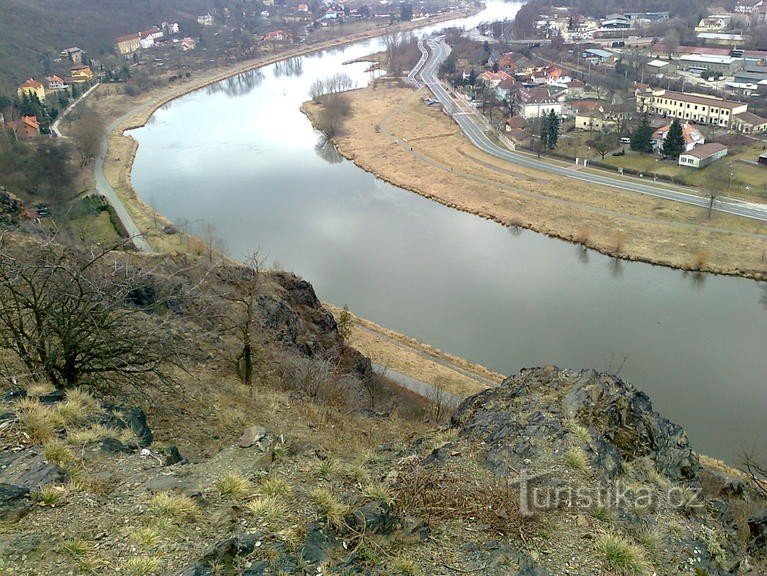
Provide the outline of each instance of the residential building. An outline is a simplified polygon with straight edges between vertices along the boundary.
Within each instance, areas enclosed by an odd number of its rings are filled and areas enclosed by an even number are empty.
[[[45,78],[48,85],[48,90],[60,90],[65,89],[68,87],[65,82],[62,78],[56,75],[52,75]]]
[[[197,41],[190,37],[186,37],[181,40],[180,49],[184,52],[190,51],[196,49]]]
[[[61,58],[69,61],[75,64],[81,64],[83,61],[84,51],[77,47],[72,47],[64,50],[60,53]]]
[[[697,147],[691,151],[683,153],[679,156],[678,163],[681,166],[685,166],[695,168],[702,168],[727,155],[728,151],[727,147],[719,143],[709,143]]]
[[[556,115],[562,116],[562,103],[552,97],[547,87],[541,86],[530,88],[519,86],[512,93],[511,98],[518,115],[527,119],[539,117],[548,114],[553,110]]]
[[[154,40],[159,40],[164,38],[164,33],[162,29],[156,26],[154,26],[144,31],[140,32],[140,36],[143,38],[150,38]]]
[[[42,83],[32,78],[31,78],[26,81],[18,88],[17,93],[19,98],[23,98],[25,94],[27,97],[36,96],[41,103],[45,102],[46,95],[45,93],[45,89]]]
[[[37,120],[34,116],[23,116],[21,119],[4,123],[6,124],[4,125],[13,132],[18,139],[31,139],[40,135],[40,126]]]
[[[668,91],[661,89],[654,90],[649,88],[644,90],[637,90],[637,111],[673,117],[702,124],[716,125],[729,128],[733,116],[747,111],[748,105],[740,102],[728,101],[715,97]]]
[[[686,122],[682,124],[682,129],[685,145],[685,152],[692,151],[696,146],[705,144],[705,138],[701,132]],[[671,128],[671,123],[670,123],[655,130],[652,137],[653,148],[660,153],[662,150],[663,144]]]
[[[721,46],[725,46],[729,47],[736,46],[744,42],[744,38],[742,34],[733,32],[732,33],[714,32],[704,32],[697,34],[697,39],[707,45]]]
[[[280,30],[271,31],[264,36],[263,41],[266,42],[285,42],[289,40],[290,36],[288,32],[280,29]]]
[[[116,38],[116,49],[119,55],[126,56],[132,54],[140,49],[140,45],[141,37],[139,33],[134,33]]]
[[[209,13],[197,17],[197,23],[203,26],[213,26],[214,24],[214,17]]]
[[[479,79],[483,82],[486,87],[493,89],[497,87],[502,81],[511,79],[511,76],[505,72],[501,71],[498,72],[486,71],[479,75]]]
[[[575,114],[575,127],[578,129],[592,131],[611,131],[617,129],[618,125],[618,119],[601,107],[597,109],[589,112]]]
[[[585,83],[578,79],[574,79],[566,83],[568,97],[577,98],[583,97],[585,90]]]
[[[750,112],[746,111],[733,116],[732,121],[732,129],[745,134],[757,134],[767,132],[767,119],[758,116]]]
[[[616,59],[615,54],[611,52],[602,49],[590,48],[592,49],[587,49],[582,53],[582,57],[599,63],[614,63]]]
[[[166,35],[174,35],[180,33],[180,27],[178,22],[174,22],[170,23],[164,21],[161,25],[162,29]]]
[[[307,13],[309,12],[309,8],[308,4],[302,3],[297,5],[297,10],[298,12],[303,13]]]
[[[758,157],[757,162],[758,164],[763,166],[767,166],[767,153],[763,153],[765,154],[762,154]]]
[[[732,18],[731,14],[713,14],[703,18],[695,28],[695,32],[713,32],[726,30],[730,25]]]
[[[733,76],[735,73],[743,68],[743,59],[729,56],[723,56],[703,54],[691,54],[680,56],[678,60],[680,68],[687,70],[692,69],[696,69],[705,70],[711,72],[718,72],[726,76]]]
[[[77,65],[72,67],[71,67],[70,71],[73,84],[74,83],[86,83],[92,81],[94,76],[92,71],[90,67],[86,65]]]

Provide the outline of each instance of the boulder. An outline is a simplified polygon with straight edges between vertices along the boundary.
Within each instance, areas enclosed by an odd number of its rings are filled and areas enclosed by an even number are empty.
[[[748,548],[750,554],[755,555],[764,555],[767,551],[767,509],[763,509],[749,517],[748,522],[750,536],[750,540]]]
[[[268,432],[263,426],[253,425],[253,426],[246,427],[238,441],[238,446],[242,448],[248,448],[258,443],[261,450],[266,449],[259,444],[267,437]]]
[[[66,392],[63,390],[57,390],[43,395],[39,397],[40,404],[48,405],[53,404],[64,401],[66,398]]]
[[[28,488],[6,483],[0,483],[0,520],[8,521],[12,521],[17,519],[24,515],[31,507],[31,503],[28,497],[30,491]]]
[[[25,390],[21,388],[14,388],[4,392],[0,397],[0,401],[5,402],[15,402],[23,399],[27,397],[27,394]]]
[[[396,529],[399,524],[400,519],[392,510],[389,504],[382,501],[375,500],[369,502],[357,509],[346,518],[346,523],[353,529],[361,533],[370,533],[386,535],[391,534]]]
[[[11,484],[30,490],[37,490],[41,487],[50,484],[64,482],[68,477],[66,472],[56,465],[46,461],[43,455],[32,449],[15,452],[8,452],[0,453],[0,483]]]
[[[330,531],[325,527],[316,523],[311,523],[307,529],[307,534],[302,548],[300,552],[301,557],[307,562],[312,563],[319,563],[324,561],[327,557],[328,551],[336,545],[336,539]]]
[[[107,404],[103,406],[107,413],[99,419],[99,423],[103,425],[123,429],[131,429],[136,437],[139,447],[146,447],[151,445],[153,441],[153,433],[147,422],[146,414],[139,407],[129,407],[120,405]]]
[[[552,451],[565,450],[573,433],[569,428],[572,421],[589,430],[589,438],[583,447],[595,470],[604,477],[613,478],[621,469],[621,462],[646,456],[653,460],[658,471],[672,480],[695,480],[701,467],[689,444],[684,430],[654,411],[648,396],[614,375],[598,373],[592,370],[571,371],[548,367],[524,370],[503,382],[500,387],[492,388],[466,399],[452,416],[452,425],[460,429],[463,435],[485,442],[488,446],[487,461],[497,474],[506,474],[511,469],[527,466],[534,455],[534,445],[547,446]]]

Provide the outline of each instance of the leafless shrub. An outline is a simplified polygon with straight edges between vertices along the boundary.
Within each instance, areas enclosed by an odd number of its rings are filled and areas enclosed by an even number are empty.
[[[328,138],[333,138],[339,134],[345,118],[349,116],[351,112],[351,105],[350,101],[345,95],[337,93],[323,95],[320,100],[321,106],[316,118],[316,127]]]

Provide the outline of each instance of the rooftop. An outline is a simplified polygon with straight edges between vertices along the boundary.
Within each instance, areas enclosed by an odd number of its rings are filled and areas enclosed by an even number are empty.
[[[701,62],[719,64],[731,64],[743,59],[728,56],[709,54],[691,54],[689,55],[683,55],[678,59],[682,61]]]
[[[714,97],[708,97],[699,95],[675,92],[671,91],[663,91],[663,93],[657,95],[656,98],[665,98],[682,102],[695,104],[699,104],[729,109],[731,110],[738,107],[746,105],[740,102],[727,101]]]
[[[709,143],[694,147],[692,151],[681,154],[684,156],[691,156],[700,159],[705,159],[721,151],[725,151],[728,149],[725,145],[718,143]]]

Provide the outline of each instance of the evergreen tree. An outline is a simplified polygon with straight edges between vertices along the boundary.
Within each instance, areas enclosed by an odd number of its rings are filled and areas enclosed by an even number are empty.
[[[685,150],[685,141],[682,127],[678,118],[675,118],[672,123],[663,143],[662,150],[663,155],[676,160]]]
[[[640,123],[631,135],[631,139],[630,146],[631,150],[643,153],[650,153],[653,151],[652,144],[652,135],[653,131],[649,121],[649,116],[645,113],[642,117]]]
[[[554,149],[557,145],[559,133],[559,125],[560,121],[553,109],[552,109],[548,116],[548,123],[547,127],[548,135],[547,142],[549,149]]]
[[[541,117],[540,132],[540,137],[541,147],[545,149],[549,148],[550,128],[550,118],[548,115],[544,115]]]

